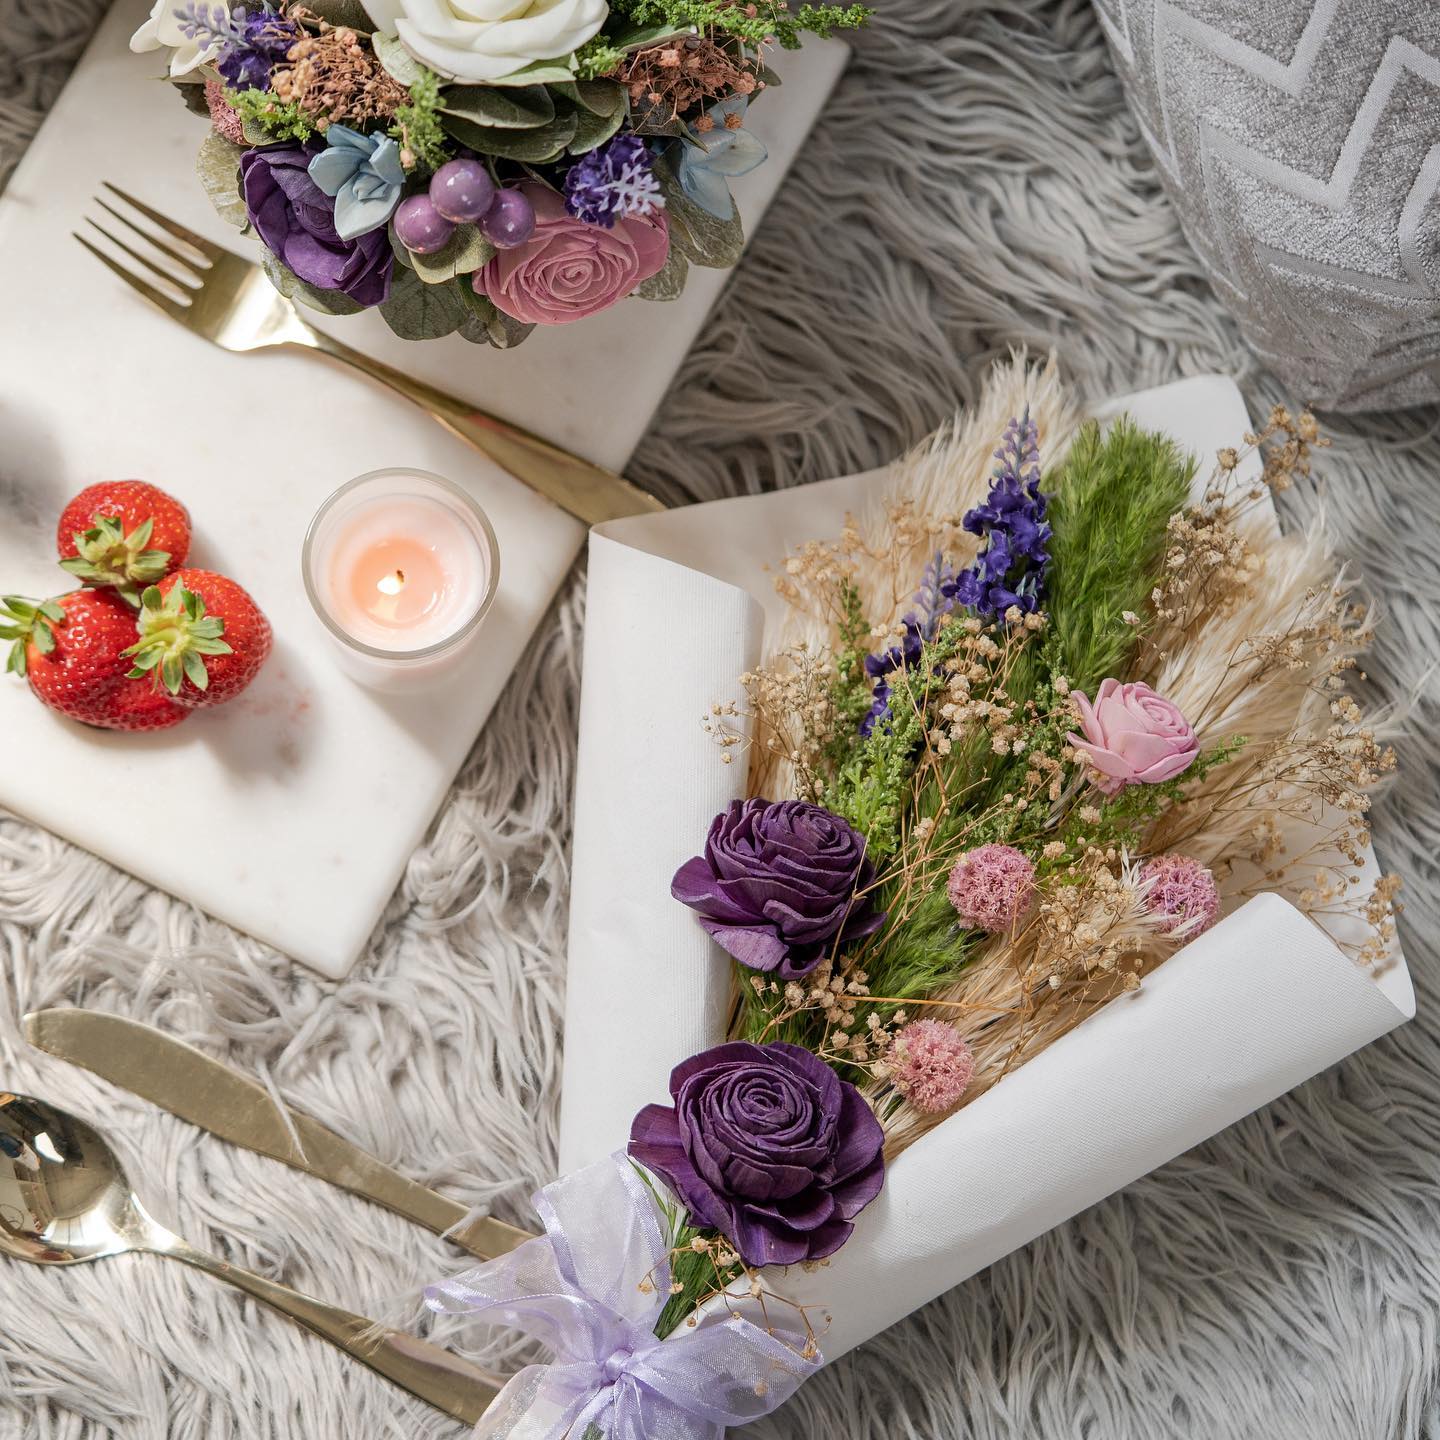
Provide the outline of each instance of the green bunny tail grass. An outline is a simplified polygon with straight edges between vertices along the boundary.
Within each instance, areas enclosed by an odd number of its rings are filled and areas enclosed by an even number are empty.
[[[1062,468],[1045,485],[1053,495],[1048,515],[1053,529],[1046,604],[1049,619],[1048,652],[1072,686],[1091,693],[1102,679],[1120,673],[1133,648],[1137,630],[1123,618],[1127,612],[1144,615],[1163,563],[1168,519],[1186,505],[1197,463],[1165,435],[1141,430],[1126,416],[1103,433],[1093,420],[1081,429]]]

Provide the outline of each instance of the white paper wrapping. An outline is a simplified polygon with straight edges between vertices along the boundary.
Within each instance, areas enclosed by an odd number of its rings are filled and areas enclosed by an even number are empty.
[[[744,788],[744,765],[724,766],[699,722],[712,703],[736,696],[736,677],[761,655],[766,623],[779,617],[771,566],[796,542],[830,535],[884,478],[881,471],[765,496],[748,497],[600,527],[592,533],[575,837],[561,1161],[567,1171],[623,1146],[638,1108],[668,1098],[666,1080],[673,1063],[723,1039],[730,961],[668,894],[673,871],[700,848],[710,820]],[[860,1218],[855,1236],[825,1269],[785,1276],[785,1294],[823,1304],[833,1318],[821,1346],[831,1361],[970,1275],[1302,1082],[1414,1014],[1414,994],[1402,959],[1373,979],[1298,911],[1276,896],[1259,896],[1159,967],[1136,995],[1117,1000],[912,1146],[890,1167],[884,1192]],[[1238,390],[1227,378],[1201,377],[1121,400],[1101,413],[1125,410],[1205,456],[1250,428]]]

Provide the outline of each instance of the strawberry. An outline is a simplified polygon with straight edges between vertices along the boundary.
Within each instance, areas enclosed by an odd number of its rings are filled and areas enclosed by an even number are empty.
[[[182,567],[188,554],[191,536],[190,518],[183,504],[158,488],[137,480],[99,482],[84,489],[65,508],[58,524],[57,543],[61,566],[88,586],[113,587],[133,605],[138,604],[139,590]]]
[[[219,704],[235,697],[252,682],[271,650],[272,627],[247,592],[237,583],[218,573],[197,569],[182,569],[143,591],[138,622],[140,640],[125,651],[134,660],[132,678],[150,674],[157,689],[163,687],[178,705],[193,708]]]
[[[28,679],[33,693],[47,706],[75,720],[106,729],[137,731],[167,728],[181,722],[189,712],[144,682],[131,678],[124,649],[135,639],[135,612],[109,591],[80,590],[40,603],[7,596],[0,604],[0,638],[13,640],[6,669]]]

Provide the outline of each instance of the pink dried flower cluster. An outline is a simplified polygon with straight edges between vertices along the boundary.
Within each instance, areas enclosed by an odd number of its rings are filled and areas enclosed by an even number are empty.
[[[950,1110],[958,1103],[973,1076],[974,1060],[969,1046],[952,1025],[934,1020],[922,1019],[904,1026],[896,1036],[892,1053],[890,1076],[898,1091],[917,1109],[928,1114],[940,1114]]]
[[[1150,884],[1145,903],[1151,914],[1160,917],[1160,929],[1172,935],[1183,927],[1187,939],[1209,929],[1219,917],[1219,898],[1217,886],[1211,871],[1192,858],[1178,853],[1168,853],[1154,857],[1141,870],[1141,882]]]
[[[236,145],[246,144],[243,129],[243,121],[238,113],[225,97],[225,86],[214,78],[205,80],[204,97],[214,129],[220,136]]]
[[[1035,870],[1032,861],[1017,849],[1003,844],[986,844],[962,854],[951,871],[947,886],[948,897],[965,925],[994,933],[1009,932],[1029,910],[1035,894]]]

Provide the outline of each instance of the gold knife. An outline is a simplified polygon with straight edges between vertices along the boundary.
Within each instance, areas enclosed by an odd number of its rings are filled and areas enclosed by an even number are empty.
[[[384,1206],[438,1234],[449,1232],[469,1214],[467,1207],[405,1177],[312,1118],[287,1107],[280,1109],[264,1086],[156,1028],[118,1016],[79,1008],[54,1008],[25,1015],[24,1032],[33,1046],[84,1068],[220,1138],[282,1162]],[[485,1259],[509,1252],[532,1237],[529,1232],[484,1216],[446,1236],[471,1253]]]

